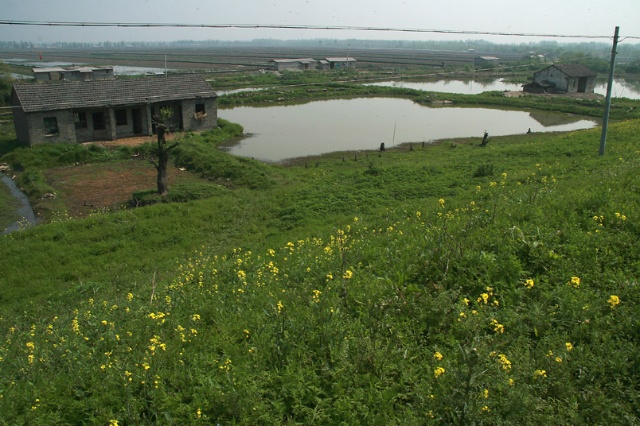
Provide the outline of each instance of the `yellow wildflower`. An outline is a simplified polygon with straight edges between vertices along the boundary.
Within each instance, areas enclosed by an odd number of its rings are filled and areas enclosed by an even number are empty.
[[[574,276],[572,277],[571,278],[570,285],[575,288],[579,288],[581,283],[580,277]]]
[[[573,348],[573,346],[571,342],[567,342],[565,343],[566,349],[567,351],[571,351]]]
[[[445,373],[445,369],[441,367],[437,367],[434,371],[434,374],[435,378],[438,378]]]
[[[535,284],[533,279],[527,279],[525,282],[524,286],[529,289],[533,288]]]
[[[620,304],[621,301],[619,297],[615,295],[611,295],[609,299],[607,301],[610,305],[611,308],[613,308],[619,304]]]
[[[534,378],[545,377],[545,378],[547,377],[547,373],[546,370],[535,370],[534,373]]]
[[[435,352],[434,354],[434,358],[439,361],[443,359],[443,355],[439,352]]]
[[[353,275],[353,272],[350,270],[346,270],[343,275],[343,278],[346,279],[351,279]]]

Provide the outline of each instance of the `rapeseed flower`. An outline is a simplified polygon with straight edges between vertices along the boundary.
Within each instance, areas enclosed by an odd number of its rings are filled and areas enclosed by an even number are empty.
[[[609,299],[607,301],[610,305],[611,308],[613,308],[618,305],[619,305],[621,301],[619,297],[616,295],[611,295]]]
[[[581,283],[581,279],[579,277],[575,276],[573,276],[570,281],[570,285],[575,288],[579,288]]]
[[[547,377],[547,373],[546,370],[535,370],[534,373],[534,378],[545,377],[545,378]]]

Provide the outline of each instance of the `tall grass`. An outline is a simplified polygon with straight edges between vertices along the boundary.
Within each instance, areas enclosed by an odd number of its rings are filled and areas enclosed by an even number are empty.
[[[400,149],[350,162],[335,154],[319,159],[315,168],[267,166],[249,170],[255,179],[263,170],[273,183],[258,191],[240,187],[201,201],[163,205],[48,224],[0,239],[0,259],[13,259],[2,279],[3,307],[12,311],[0,320],[1,339],[0,418],[7,424],[122,423],[327,424],[634,424],[640,415],[638,357],[638,260],[637,134],[640,124],[637,120],[611,125],[607,156],[597,156],[598,130],[495,138],[483,149],[475,143],[442,144],[412,151]]]

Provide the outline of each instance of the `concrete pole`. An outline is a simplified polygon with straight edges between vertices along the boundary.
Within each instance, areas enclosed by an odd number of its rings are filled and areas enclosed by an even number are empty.
[[[619,27],[616,26],[613,41],[613,45],[611,55],[608,83],[606,95],[605,109],[604,113],[601,137],[599,155],[603,156],[605,151],[606,139],[608,126],[609,116],[611,101],[611,96],[613,81],[615,63],[615,59],[619,33]]]

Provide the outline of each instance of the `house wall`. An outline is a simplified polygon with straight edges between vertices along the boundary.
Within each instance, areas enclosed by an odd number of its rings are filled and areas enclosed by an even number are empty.
[[[182,113],[183,131],[200,131],[212,129],[217,126],[217,98],[204,98],[200,99],[191,99],[182,101]],[[206,116],[201,119],[196,118],[196,104],[204,104]]]
[[[30,136],[27,116],[22,109],[14,105],[13,112],[13,117],[16,136],[18,140],[22,143],[26,145],[30,145]]]
[[[43,143],[51,143],[76,142],[75,129],[72,111],[51,111],[47,112],[30,113],[26,114],[28,130],[28,139],[24,142],[30,145],[35,145]],[[46,118],[56,118],[58,130],[58,134],[46,134],[44,120]]]
[[[344,61],[336,61],[330,63],[330,67],[331,69],[335,69],[356,68],[356,62],[354,61],[348,61],[350,62]]]
[[[284,70],[302,70],[303,68],[302,64],[299,62],[283,62],[281,63],[275,62],[275,70],[281,71]]]
[[[568,79],[566,74],[559,69],[554,66],[552,66],[544,69],[535,73],[534,74],[534,82],[540,82],[547,81],[553,83],[557,91],[567,91],[568,87]]]
[[[553,83],[555,86],[555,90],[560,92],[575,93],[580,92],[593,93],[595,88],[596,82],[595,76],[585,77],[570,77],[562,71],[554,66],[550,66],[538,72],[534,73],[534,81],[537,82],[547,81]]]

